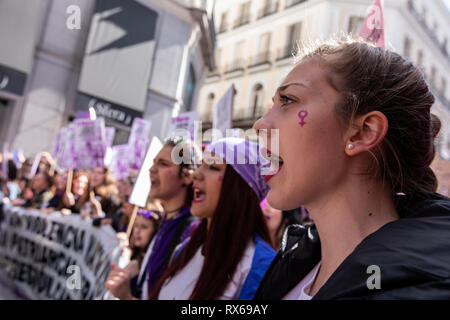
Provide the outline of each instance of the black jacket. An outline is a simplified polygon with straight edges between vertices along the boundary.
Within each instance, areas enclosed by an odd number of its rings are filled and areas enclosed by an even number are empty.
[[[441,195],[433,194],[410,202],[408,207],[404,207],[400,215],[405,217],[385,225],[375,232],[366,237],[342,263],[312,299],[450,299],[450,199]],[[274,300],[283,298],[289,291],[299,283],[320,260],[320,241],[314,224],[307,227],[292,226],[288,229],[283,240],[282,248],[266,273],[255,296],[256,300]],[[373,265],[378,266],[380,271],[380,289],[375,288],[369,289],[368,283],[373,284],[370,278],[374,271],[368,271],[368,267]]]

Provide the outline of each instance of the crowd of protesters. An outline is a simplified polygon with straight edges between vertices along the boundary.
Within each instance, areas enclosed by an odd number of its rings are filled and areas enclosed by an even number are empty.
[[[137,171],[130,171],[128,178],[116,180],[108,167],[99,167],[88,170],[75,170],[71,172],[59,169],[51,155],[45,152],[39,154],[37,159],[20,157],[21,161],[4,158],[8,165],[8,177],[1,177],[1,194],[4,203],[39,211],[43,214],[77,215],[81,218],[90,220],[95,227],[110,225],[117,234],[117,238],[129,247],[130,263],[123,269],[113,264],[105,287],[118,299],[152,299],[223,298],[232,299],[252,297],[262,276],[279,248],[283,231],[289,223],[309,223],[310,218],[303,207],[289,213],[270,208],[265,199],[267,185],[260,176],[261,189],[253,190],[239,174],[240,167],[257,172],[260,168],[256,166],[223,167],[215,187],[208,192],[208,198],[214,196],[224,204],[210,203],[206,210],[208,217],[203,216],[205,209],[195,209],[201,205],[194,198],[202,181],[208,177],[208,171],[215,173],[213,167],[201,165],[196,172],[192,163],[178,165],[172,162],[171,153],[175,145],[186,142],[178,139],[168,139],[155,159],[149,173],[152,184],[147,207],[138,209],[129,240],[126,234],[134,206],[128,201],[137,177]],[[182,280],[172,281],[170,287],[162,286],[169,273],[175,273],[184,268],[190,277],[195,271],[199,281],[186,285]],[[231,258],[230,263],[225,270],[221,254],[214,257],[212,252],[218,249]],[[260,276],[243,286],[249,273]],[[199,158],[199,149],[192,148],[192,156]],[[204,263],[200,261],[206,250],[210,252]],[[229,274],[234,272],[236,277],[230,283]],[[233,240],[231,235],[236,233],[241,236]],[[171,262],[179,255],[180,259],[176,264]],[[260,260],[253,261],[255,251]],[[194,257],[201,262],[188,262]],[[234,195],[229,193],[229,189],[237,190]],[[203,183],[203,195],[207,192]],[[192,263],[198,269],[192,271]],[[214,287],[201,286],[208,283]],[[222,183],[225,188],[217,189]]]
[[[190,141],[168,140],[156,156],[149,173],[151,182],[149,207],[139,210],[130,242],[133,259],[126,267],[113,266],[104,286],[118,299],[301,299],[450,299],[450,203],[448,198],[436,193],[437,180],[430,166],[435,154],[433,142],[440,128],[440,121],[429,112],[434,100],[421,71],[400,55],[350,38],[317,45],[304,52],[275,93],[273,107],[253,126],[258,130],[279,130],[279,154],[253,160],[254,154],[247,152],[241,155],[245,160],[242,164],[229,161],[225,152],[254,142],[237,138],[218,139],[204,148],[203,161],[175,163],[171,155],[173,150],[181,144],[188,144],[181,157],[195,160],[199,151]],[[134,176],[116,183],[106,167],[75,172],[69,189],[66,173],[53,170],[52,159],[45,157],[32,179],[8,161],[9,177],[2,177],[3,196],[14,205],[38,209],[45,214],[56,211],[66,215],[75,214],[91,218],[95,226],[110,225],[120,234],[128,227],[132,210],[128,198],[134,182]],[[278,171],[266,177],[260,175],[264,160],[270,163],[279,162]],[[367,272],[371,266],[380,271],[382,284],[370,285]],[[298,122],[300,114],[309,116],[306,122]],[[274,138],[269,134],[267,144]]]

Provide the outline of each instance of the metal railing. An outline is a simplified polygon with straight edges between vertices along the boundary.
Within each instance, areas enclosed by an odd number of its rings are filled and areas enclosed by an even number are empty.
[[[237,28],[244,25],[249,23],[250,21],[250,15],[248,14],[246,15],[242,15],[237,19],[236,19],[234,23],[233,28]]]
[[[266,51],[262,53],[261,53],[250,58],[248,66],[250,67],[260,65],[265,63],[269,63],[271,62],[270,57],[270,51]]]
[[[240,70],[244,70],[245,68],[245,64],[244,59],[238,59],[234,60],[225,66],[225,68],[224,72],[227,73]]]

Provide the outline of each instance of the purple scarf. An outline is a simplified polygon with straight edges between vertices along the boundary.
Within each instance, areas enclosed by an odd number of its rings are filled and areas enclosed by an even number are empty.
[[[148,284],[148,292],[151,292],[154,286],[167,268],[171,253],[167,252],[168,248],[167,248],[177,228],[182,221],[190,215],[190,207],[182,209],[178,217],[168,220],[163,221],[155,236],[155,242],[147,264]],[[181,241],[177,241],[178,244]]]

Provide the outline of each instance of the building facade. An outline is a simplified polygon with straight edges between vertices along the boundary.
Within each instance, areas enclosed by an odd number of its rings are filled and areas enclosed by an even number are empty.
[[[106,125],[116,127],[115,144],[126,143],[133,119],[138,116],[152,122],[151,134],[163,138],[167,133],[171,117],[182,111],[194,110],[197,104],[199,90],[208,72],[214,68],[214,57],[215,36],[212,18],[213,1],[207,0],[125,0],[5,0],[0,3],[0,39],[2,46],[0,53],[0,143],[7,142],[12,148],[22,148],[27,156],[31,156],[42,150],[52,151],[55,133],[72,119],[78,111],[85,111],[91,106],[97,111],[97,115],[105,118]]]
[[[293,62],[292,55],[298,43],[324,39],[343,33],[358,34],[366,14],[367,9],[374,0],[217,0],[214,12],[217,36],[216,67],[208,76],[200,92],[199,105],[199,113],[206,126],[210,126],[215,104],[233,82],[237,90],[234,100],[233,123],[235,127],[250,128],[257,119],[266,112],[276,89],[290,70]],[[436,99],[432,112],[439,116],[443,124],[439,140],[439,152],[442,158],[450,160],[450,101],[450,61],[448,40],[450,36],[450,13],[442,0],[431,1],[419,0],[386,0],[384,13],[387,48],[406,56],[422,68],[434,92]]]

